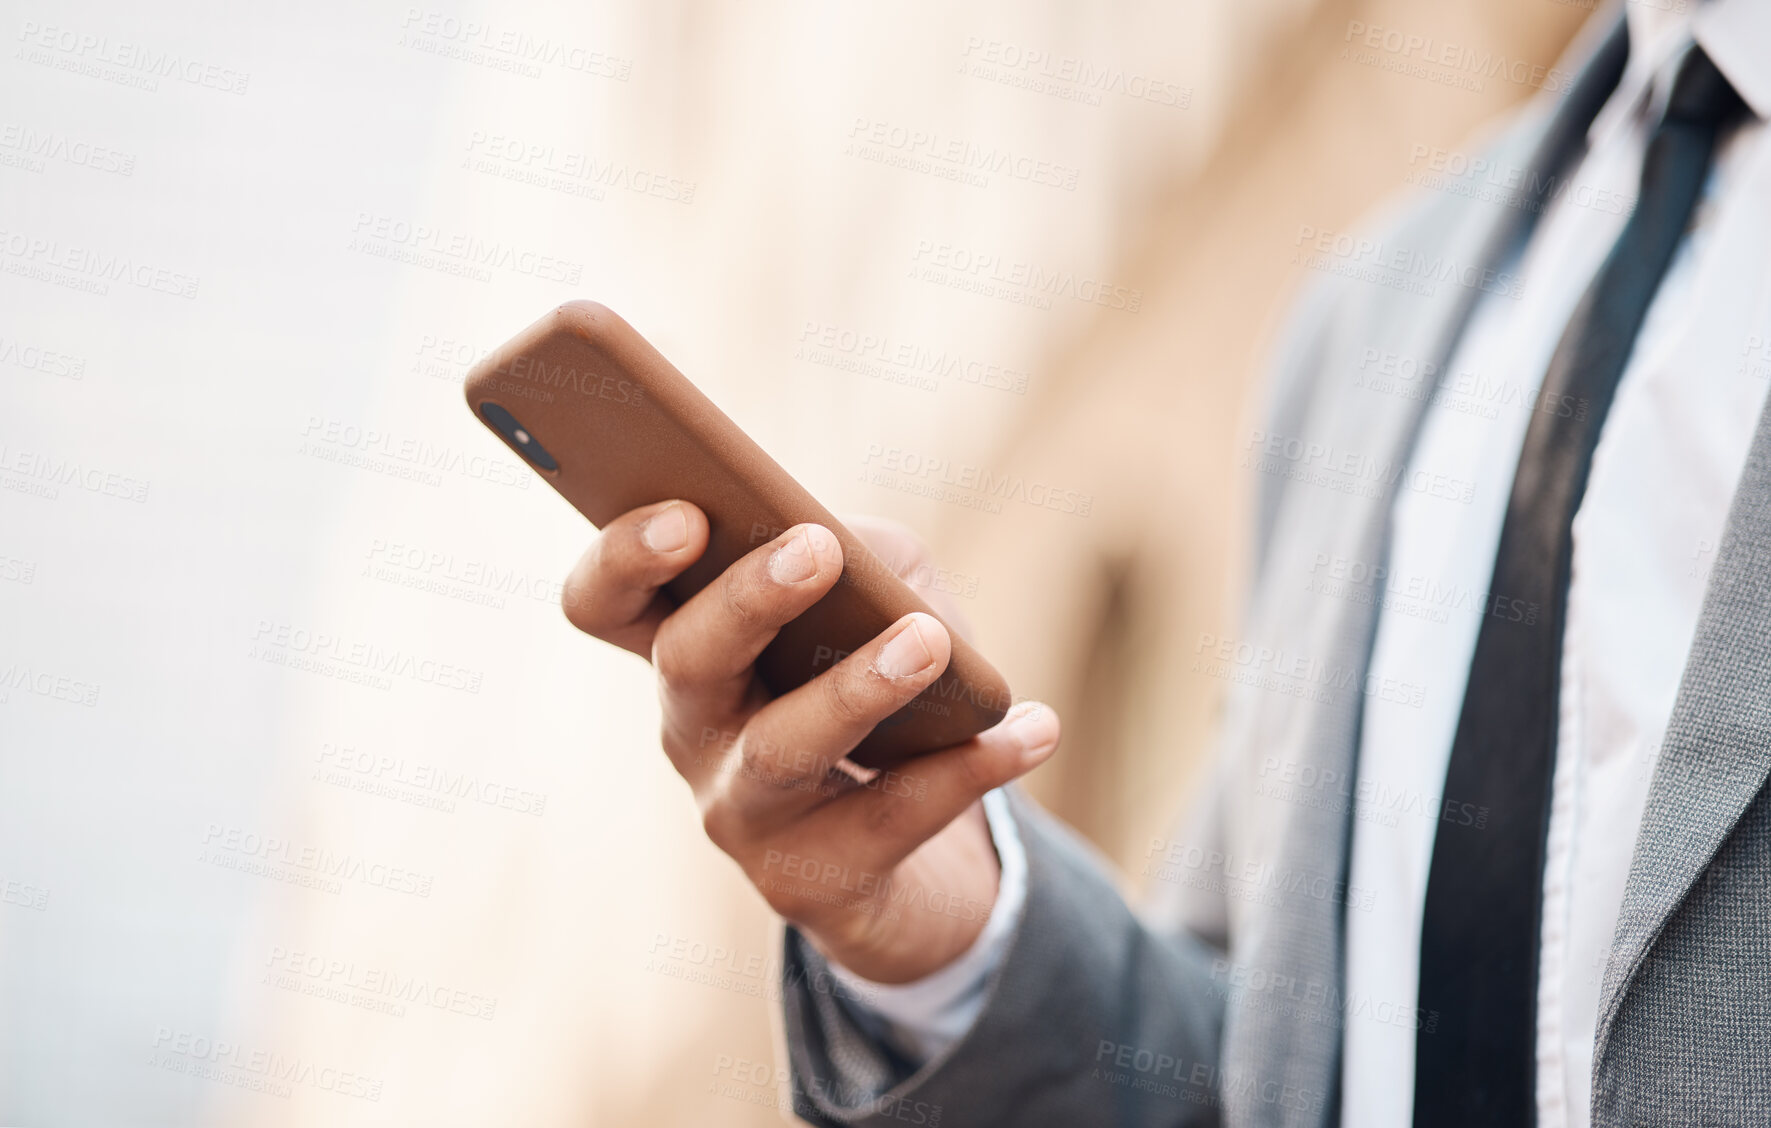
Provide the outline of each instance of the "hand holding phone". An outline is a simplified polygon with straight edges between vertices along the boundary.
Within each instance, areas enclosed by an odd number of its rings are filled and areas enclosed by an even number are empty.
[[[936,612],[621,318],[596,303],[564,304],[486,357],[467,377],[465,391],[474,412],[571,504],[598,526],[642,505],[676,498],[696,504],[708,521],[708,547],[701,557],[665,585],[660,598],[682,605],[746,554],[802,524],[818,524],[836,538],[844,562],[835,587],[783,625],[755,658],[763,686],[778,696],[806,683],[907,614]],[[1010,703],[1009,689],[999,673],[962,639],[955,637],[946,669],[913,699],[861,736],[851,757],[859,764],[876,767],[958,742],[1000,721]]]
[[[962,644],[907,586],[912,605],[797,684],[780,691],[765,675],[764,656],[789,627],[840,592],[855,550],[914,570],[927,563],[907,537],[876,555],[856,535],[818,521],[796,521],[709,570],[719,521],[695,501],[669,495],[610,514],[585,491],[575,501],[602,529],[565,586],[567,617],[585,631],[651,659],[658,670],[664,750],[694,791],[707,836],[738,863],[774,910],[799,927],[827,956],[878,982],[908,982],[940,969],[972,946],[994,906],[1000,869],[979,799],[1050,757],[1059,740],[1057,717],[1043,706],[1023,701],[995,724],[874,772],[842,772],[837,765],[951,672]],[[580,444],[527,408],[522,423],[500,433],[538,467],[554,461],[562,478]],[[479,395],[514,377],[495,354],[468,382],[469,401],[487,419]],[[681,437],[684,428],[652,422],[649,434]],[[743,464],[746,451],[710,453]],[[599,368],[605,378],[634,367]],[[626,389],[657,387],[654,378]]]
[[[1030,701],[1016,705],[1002,722],[955,745],[858,778],[832,770],[862,735],[930,685],[946,667],[953,639],[935,616],[913,611],[811,681],[777,697],[761,686],[752,660],[782,626],[834,588],[844,560],[837,539],[817,525],[797,526],[744,556],[679,608],[658,601],[664,586],[706,552],[709,520],[691,503],[672,501],[641,508],[610,521],[573,571],[565,594],[579,628],[653,659],[658,671],[664,750],[694,792],[707,836],[737,862],[774,911],[801,928],[826,955],[869,980],[906,983],[938,970],[970,948],[993,910],[1000,870],[980,798],[1049,758],[1059,739],[1057,717]]]

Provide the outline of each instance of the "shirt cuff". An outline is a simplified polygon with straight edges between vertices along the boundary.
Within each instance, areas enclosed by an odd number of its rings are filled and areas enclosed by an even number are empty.
[[[1022,912],[1027,892],[1027,858],[1005,793],[996,789],[983,796],[983,804],[1001,869],[997,896],[988,921],[973,945],[953,962],[921,979],[905,984],[884,984],[872,982],[831,961],[830,972],[847,992],[846,1003],[865,1029],[920,1066],[943,1052],[963,1036],[983,1009],[986,984],[1003,959]]]

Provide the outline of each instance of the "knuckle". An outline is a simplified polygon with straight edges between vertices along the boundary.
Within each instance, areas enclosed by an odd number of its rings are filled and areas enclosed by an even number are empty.
[[[956,757],[955,768],[960,784],[969,794],[982,795],[1002,783],[999,766],[986,747],[980,745],[965,750]]]
[[[739,772],[746,779],[759,784],[782,786],[787,782],[783,777],[781,758],[770,742],[747,735],[742,742],[739,755]]]
[[[888,839],[895,838],[902,828],[906,817],[906,810],[903,803],[894,799],[887,801],[877,802],[868,807],[863,821],[868,834],[873,837]]]
[[[703,804],[701,812],[702,824],[705,835],[721,851],[731,856],[740,850],[745,841],[743,821],[732,804],[716,797]]]
[[[879,710],[876,700],[877,693],[866,674],[848,664],[833,671],[822,680],[824,703],[830,715],[846,726],[875,721]]]
[[[760,593],[754,583],[740,579],[736,572],[728,572],[721,585],[722,604],[731,621],[739,628],[747,632],[762,627],[766,618]]]
[[[659,685],[666,695],[679,695],[691,689],[696,682],[694,663],[685,648],[675,643],[675,632],[669,629],[671,621],[667,620],[654,637],[651,659]]]
[[[802,914],[804,903],[801,897],[792,888],[762,873],[752,875],[752,883],[759,892],[770,909],[777,915],[790,921],[796,921]]]
[[[589,596],[588,587],[574,575],[562,588],[560,600],[561,608],[568,622],[584,633],[595,634],[601,625],[595,611],[595,605]]]
[[[766,861],[760,862],[753,856],[740,861],[746,877],[761,895],[772,911],[791,922],[803,918],[807,900],[803,895],[798,881],[773,870]]]
[[[567,621],[582,631],[599,636],[613,626],[607,609],[621,601],[617,598],[625,587],[638,590],[641,585],[623,576],[606,529],[591,544],[571,571],[561,589],[560,602]]]
[[[666,703],[660,722],[660,742],[669,758],[686,777],[689,773],[716,768],[723,759],[725,734],[716,728],[704,726],[696,738],[691,739],[673,710]]]

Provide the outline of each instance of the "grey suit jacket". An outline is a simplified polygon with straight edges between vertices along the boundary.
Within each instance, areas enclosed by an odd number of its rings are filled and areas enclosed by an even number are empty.
[[[784,994],[796,1111],[817,1125],[1281,1125],[1320,1128],[1337,1123],[1341,1026],[1346,1014],[1375,1003],[1344,995],[1343,916],[1364,894],[1345,885],[1352,812],[1336,790],[1274,792],[1272,765],[1299,779],[1350,780],[1365,695],[1407,690],[1365,678],[1381,592],[1354,584],[1330,599],[1305,588],[1312,561],[1383,561],[1390,503],[1401,489],[1436,489],[1403,473],[1426,399],[1362,386],[1361,363],[1371,350],[1443,365],[1480,290],[1510,283],[1493,270],[1527,232],[1533,209],[1483,203],[1474,192],[1439,191],[1410,200],[1382,229],[1384,246],[1408,248],[1425,273],[1400,280],[1328,259],[1278,353],[1268,420],[1247,451],[1260,482],[1256,577],[1240,638],[1201,643],[1201,669],[1231,681],[1217,772],[1187,836],[1152,852],[1160,899],[1142,919],[1126,908],[1096,857],[1067,830],[1020,798],[1015,801],[1030,864],[1025,912],[976,1025],[943,1056],[916,1067],[895,1058],[828,989],[817,954],[788,932]],[[1771,804],[1763,787],[1771,767],[1771,409],[1766,410],[1740,479],[1650,793],[1603,987],[1592,1090],[1595,1125],[1771,1124]],[[1581,99],[1604,98],[1623,49],[1620,25],[1592,54],[1570,93],[1536,102],[1493,147],[1492,166],[1548,166],[1580,141]],[[1432,1029],[1438,1017],[1416,1013],[1385,1018]]]

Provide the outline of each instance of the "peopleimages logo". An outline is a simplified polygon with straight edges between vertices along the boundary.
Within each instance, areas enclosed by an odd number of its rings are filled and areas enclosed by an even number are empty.
[[[1383,498],[1395,487],[1468,505],[1473,500],[1475,484],[1470,481],[1411,467],[1399,459],[1375,457],[1314,440],[1254,430],[1246,446],[1242,464],[1260,472],[1361,497]]]
[[[1487,157],[1418,143],[1411,145],[1407,182],[1541,214],[1551,204],[1565,197],[1574,205],[1607,214],[1624,215],[1634,213],[1635,197],[1556,174],[1525,164],[1496,162]]]
[[[368,965],[274,944],[265,961],[264,984],[403,1018],[408,1006],[488,1021],[495,1018],[498,999],[493,996],[431,981],[426,977]]]
[[[551,189],[599,201],[613,188],[680,204],[692,204],[697,186],[695,182],[616,160],[600,158],[587,153],[513,136],[474,130],[466,147],[469,155],[465,167],[504,179]]]
[[[84,376],[87,362],[84,357],[41,347],[0,335],[0,365],[10,365],[72,380],[81,380]]]
[[[857,115],[848,131],[849,155],[987,187],[989,174],[998,174],[1013,180],[1074,191],[1081,170],[1012,151],[996,144],[986,145],[933,131]]]
[[[158,88],[157,79],[165,78],[234,95],[245,95],[251,75],[134,43],[26,20],[16,38],[22,45],[17,57],[33,62],[155,92]]]
[[[631,78],[632,59],[564,42],[549,36],[537,36],[521,29],[461,18],[433,9],[408,7],[401,23],[400,45],[442,57],[453,58],[528,77],[540,77],[542,66],[551,66],[573,73],[625,82]]]
[[[1425,700],[1425,686],[1367,672],[1351,665],[1326,662],[1289,649],[1201,632],[1190,668],[1197,672],[1320,703],[1332,702],[1334,693],[1348,690],[1417,709]]]
[[[949,348],[935,349],[882,332],[859,332],[829,323],[807,320],[799,333],[795,359],[934,391],[944,382],[1026,394],[1031,373],[979,360]]]
[[[309,416],[300,433],[303,441],[298,452],[315,457],[424,482],[429,485],[440,485],[446,472],[490,484],[528,489],[532,476],[517,464],[444,445],[438,445],[418,436],[404,435],[374,427],[362,427],[333,417]]]
[[[1467,263],[1405,245],[1391,244],[1364,236],[1300,224],[1291,260],[1296,264],[1413,293],[1432,295],[1440,283],[1449,283],[1516,300],[1522,296],[1523,280],[1520,275],[1473,263]]]
[[[1192,89],[1120,66],[1101,65],[1073,56],[1061,55],[1007,41],[970,36],[965,44],[961,73],[1067,100],[1099,106],[1105,93],[1164,107],[1184,109],[1191,105]]]
[[[118,283],[190,300],[197,296],[200,281],[197,277],[137,260],[128,255],[109,253],[91,248],[63,244],[60,240],[0,229],[0,268],[6,272],[100,295],[109,294],[109,283]]]
[[[290,1055],[221,1038],[214,1038],[167,1026],[159,1026],[153,1039],[148,1065],[287,1099],[296,1085],[378,1103],[382,1095],[383,1081],[354,1072],[319,1063],[298,1055]]]
[[[1446,623],[1452,611],[1478,616],[1489,616],[1534,627],[1541,611],[1537,602],[1472,588],[1426,575],[1393,573],[1387,565],[1317,551],[1310,562],[1305,589],[1358,603],[1377,599],[1381,605],[1418,617]]]
[[[51,130],[40,130],[17,123],[0,124],[0,151],[0,164],[9,164],[35,172],[41,172],[46,161],[56,161],[79,167],[126,176],[132,175],[136,160],[135,154],[126,153]]]
[[[1143,295],[1140,289],[1119,285],[1066,270],[1052,270],[1032,262],[1013,259],[944,242],[918,239],[912,257],[912,277],[1044,309],[1051,309],[1052,299],[1060,297],[1132,313],[1140,311]]]
[[[1093,495],[1072,489],[1061,488],[1014,473],[1000,473],[975,464],[957,463],[943,457],[925,455],[912,449],[875,443],[869,445],[862,465],[868,468],[866,479],[874,484],[890,486],[897,482],[922,488],[904,490],[995,513],[1002,513],[1002,502],[1022,503],[1035,508],[1086,517],[1092,512]]]
[[[1499,53],[1357,20],[1349,20],[1344,40],[1343,58],[1444,84],[1480,91],[1485,80],[1494,79],[1564,95],[1572,85],[1572,73]],[[1348,54],[1360,48],[1364,53]]]
[[[486,240],[470,234],[371,212],[359,212],[352,227],[352,240],[346,249],[450,273],[463,274],[480,281],[490,281],[490,269],[503,269],[522,276],[575,285],[582,279],[583,265],[495,240]]]
[[[217,823],[208,824],[201,841],[204,852],[198,859],[217,866],[285,880],[295,875],[293,884],[312,885],[328,892],[339,892],[344,881],[352,881],[368,887],[425,898],[431,895],[434,883],[433,875],[342,852]]]
[[[426,684],[478,694],[483,682],[483,671],[438,661],[397,648],[386,648],[362,639],[353,639],[324,631],[313,631],[286,623],[260,618],[252,632],[248,658],[324,673],[351,671],[378,688],[388,688],[390,678],[399,677]],[[356,676],[342,680],[360,680]]]
[[[38,669],[15,662],[0,669],[0,703],[6,703],[12,691],[27,692],[41,697],[86,707],[96,706],[101,689],[100,685],[67,675]]]
[[[316,777],[325,782],[369,785],[355,789],[385,788],[394,793],[391,797],[435,800],[431,805],[446,804],[442,809],[453,811],[456,800],[533,816],[544,814],[548,796],[500,780],[483,778],[471,772],[408,760],[404,757],[377,753],[327,741],[316,756],[319,767]]]
[[[9,446],[5,440],[0,440],[0,487],[38,495],[51,500],[58,498],[61,487],[72,487],[91,493],[136,503],[146,502],[151,483],[127,474],[83,463],[71,458]]]

